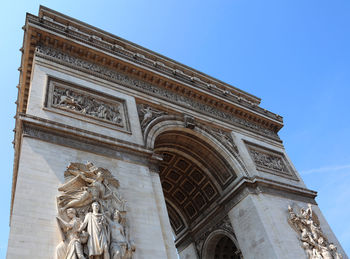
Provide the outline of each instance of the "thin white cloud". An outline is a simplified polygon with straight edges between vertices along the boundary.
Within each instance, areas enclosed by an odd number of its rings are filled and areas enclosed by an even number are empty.
[[[324,167],[313,169],[301,171],[300,173],[305,175],[306,174],[318,173],[329,172],[337,171],[346,169],[350,169],[350,165],[341,165],[337,166],[334,166]]]

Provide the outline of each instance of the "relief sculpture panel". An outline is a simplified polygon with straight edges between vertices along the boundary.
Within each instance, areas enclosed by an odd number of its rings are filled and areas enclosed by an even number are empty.
[[[81,89],[81,87],[73,85],[50,78],[49,82],[47,99],[46,103],[46,107],[53,111],[76,117],[76,118],[94,123],[94,122],[107,127],[111,127],[114,129],[120,129],[129,130],[129,125],[126,110],[126,106],[125,101],[114,97],[105,95],[101,93],[93,92],[86,89]]]
[[[65,182],[58,189],[60,193],[57,199],[58,214],[56,218],[59,230],[62,240],[56,247],[56,259],[81,259],[85,258],[122,259],[131,259],[136,249],[133,241],[130,236],[129,225],[127,219],[126,202],[119,193],[119,181],[106,169],[94,166],[90,161],[85,164],[79,163],[70,163],[64,174]]]
[[[284,154],[279,152],[262,147],[251,143],[245,142],[250,155],[258,171],[260,171],[273,174],[294,180],[298,180],[295,173],[293,169],[287,160]]]

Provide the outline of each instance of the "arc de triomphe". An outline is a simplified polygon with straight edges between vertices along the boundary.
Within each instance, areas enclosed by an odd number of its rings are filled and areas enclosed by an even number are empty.
[[[40,7],[38,16],[27,14],[24,31],[16,116],[15,151],[8,258],[179,258],[201,258],[205,259],[224,258],[348,258],[315,202],[316,192],[307,189],[285,151],[278,134],[283,125],[282,117],[259,106],[259,98],[135,44],[45,7]]]

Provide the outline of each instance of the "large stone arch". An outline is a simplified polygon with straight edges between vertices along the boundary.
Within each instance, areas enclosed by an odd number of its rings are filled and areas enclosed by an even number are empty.
[[[230,189],[238,178],[248,175],[246,167],[240,158],[239,152],[229,132],[225,132],[210,125],[205,125],[191,117],[186,116],[163,114],[161,112],[142,127],[145,144],[147,148],[162,156],[163,160],[159,165],[159,172],[171,226],[175,235],[177,246],[187,242],[191,237],[191,232],[198,224],[210,224],[209,218],[215,214],[220,214],[220,202]],[[183,168],[179,166],[182,162]],[[221,137],[225,134],[226,138]]]
[[[335,243],[344,258],[348,258],[316,204],[316,192],[308,189],[288,157],[278,133],[283,126],[282,117],[259,106],[259,98],[161,55],[60,13],[41,6],[38,16],[27,14],[25,23],[18,93],[14,146],[15,152],[11,205],[11,227],[7,258],[53,258],[56,247],[73,237],[66,229],[57,225],[56,215],[65,218],[69,204],[74,207],[97,199],[104,207],[102,216],[111,221],[113,215],[119,215],[115,208],[126,218],[122,220],[125,237],[135,258],[177,259],[172,228],[176,237],[175,244],[182,259],[206,258],[202,251],[231,252],[223,248],[235,243],[233,237],[239,242],[240,250],[245,258],[304,258],[310,249],[321,250],[311,241],[308,247],[300,241],[301,226],[290,227],[292,221],[309,219],[309,215],[318,215],[319,228],[325,237],[323,241]],[[120,195],[109,188],[110,178],[101,183],[101,176],[88,161],[110,172]],[[58,208],[57,196],[66,195],[73,200]],[[66,180],[70,183],[62,195],[58,191]],[[87,210],[81,208],[78,217],[84,222]],[[309,213],[295,213],[293,209],[300,207]],[[120,206],[113,206],[111,193],[115,193],[114,197]],[[89,188],[95,193],[99,187],[99,195],[90,197]],[[88,257],[88,247],[84,244],[83,256]],[[67,165],[71,166],[72,172],[66,173]],[[81,183],[82,175],[88,180]],[[96,181],[96,186],[89,186]]]

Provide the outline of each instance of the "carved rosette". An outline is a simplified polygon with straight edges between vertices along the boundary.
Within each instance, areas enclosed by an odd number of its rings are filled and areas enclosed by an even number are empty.
[[[311,204],[308,204],[308,208],[300,208],[299,214],[294,212],[294,209],[290,206],[288,206],[288,212],[289,214],[288,221],[291,227],[298,233],[301,244],[306,253],[308,259],[341,259],[342,255],[337,252],[337,247],[332,243],[330,243],[328,239],[322,231],[318,217],[312,209]]]
[[[56,259],[89,258],[95,257],[110,258],[131,259],[133,254],[136,249],[133,241],[130,237],[129,226],[127,219],[126,202],[121,196],[118,191],[119,183],[107,169],[95,167],[92,163],[88,162],[86,164],[78,163],[70,163],[64,174],[65,182],[58,189],[60,193],[57,199],[58,214],[56,218],[57,219],[58,227],[62,240],[56,247]]]

